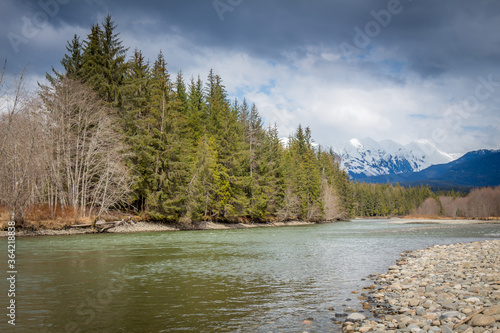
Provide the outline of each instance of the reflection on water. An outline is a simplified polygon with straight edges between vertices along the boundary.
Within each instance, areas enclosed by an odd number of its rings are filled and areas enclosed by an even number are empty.
[[[438,244],[446,244],[498,237],[500,225],[394,225],[385,220],[356,220],[352,222],[293,227],[138,234],[107,234],[54,237],[23,238],[18,240],[18,267],[17,320],[16,331],[31,332],[300,332],[335,332],[339,330],[332,322],[335,313],[346,307],[360,307],[351,291],[364,287],[369,282],[361,280],[372,273],[382,272],[395,261],[401,252]],[[4,319],[0,324],[2,332],[9,330]],[[6,282],[2,280],[2,290],[7,290]],[[313,318],[310,324],[302,321]]]

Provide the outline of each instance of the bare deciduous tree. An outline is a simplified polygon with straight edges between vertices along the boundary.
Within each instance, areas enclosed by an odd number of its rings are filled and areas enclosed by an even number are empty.
[[[443,216],[455,218],[465,217],[474,218],[500,217],[500,186],[498,186],[493,188],[489,187],[473,189],[467,197],[448,197],[444,196],[438,197],[443,207]],[[432,216],[433,215],[438,215],[439,211],[439,206],[434,198],[429,198],[424,201],[420,207],[414,211],[415,214]]]
[[[436,201],[436,199],[432,198],[428,198],[416,209],[415,214],[420,215],[435,216],[439,214],[439,207]]]
[[[63,78],[52,87],[45,87],[40,95],[42,100],[42,108],[39,113],[46,136],[44,149],[46,156],[50,156],[46,161],[45,167],[49,172],[46,194],[48,203],[53,207],[62,206],[70,206],[79,211],[81,216],[101,215],[109,208],[124,201],[130,189],[129,174],[122,161],[123,157],[120,135],[114,129],[115,125],[106,107],[93,91],[80,82],[67,78]]]
[[[338,196],[334,188],[328,184],[326,180],[323,180],[323,188],[324,188],[323,192],[324,212],[324,219],[328,221],[336,220],[341,218],[340,204]]]
[[[7,62],[6,59],[0,72],[0,114],[2,117],[3,128],[0,132],[0,155],[1,157],[8,140],[8,138],[11,133],[12,129],[11,125],[14,120],[14,116],[22,110],[28,100],[27,93],[25,87],[25,71],[23,70],[19,76],[8,76],[6,73],[6,68]]]
[[[468,197],[468,200],[466,208],[467,210],[467,215],[470,217],[481,217],[500,216],[500,187],[492,188],[488,187],[486,188],[476,189],[472,190]]]
[[[37,172],[33,164],[35,160],[38,132],[29,111],[29,104],[30,100],[25,89],[25,76],[24,69],[20,76],[6,76],[6,63],[5,61],[0,74],[0,204],[6,205],[11,213],[11,220],[16,220],[20,225],[23,221],[23,214],[26,207],[32,198],[33,191],[30,186],[36,182],[33,175]]]

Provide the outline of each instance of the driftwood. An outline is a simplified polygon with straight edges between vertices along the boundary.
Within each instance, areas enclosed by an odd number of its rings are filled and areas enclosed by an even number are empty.
[[[104,232],[125,222],[124,218],[123,220],[119,221],[108,222],[104,221],[94,221],[93,223],[85,224],[71,225],[71,228],[92,228],[99,233]]]
[[[458,327],[468,322],[472,319],[472,317],[478,314],[479,314],[485,310],[485,309],[483,306],[482,308],[471,314],[464,319],[454,325],[452,328],[454,330]]]

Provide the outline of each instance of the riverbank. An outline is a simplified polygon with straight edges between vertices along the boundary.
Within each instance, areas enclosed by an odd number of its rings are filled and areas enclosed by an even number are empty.
[[[490,240],[486,241],[434,247],[402,254],[402,258],[384,274],[373,276],[375,283],[359,292],[363,308],[369,311],[374,318],[370,318],[360,313],[354,313],[348,316],[342,327],[342,332],[433,332],[500,333],[500,240]]]
[[[418,218],[404,217],[406,218],[396,219],[390,222],[396,224],[500,224],[500,219],[498,218],[471,219],[458,219],[436,218]]]
[[[489,223],[496,224],[500,224],[500,217],[488,217],[466,218],[453,218],[433,215],[429,216],[421,215],[409,215],[401,217],[387,216],[365,217],[356,217],[355,220],[363,220],[367,219],[374,220],[391,220],[391,223],[398,224],[485,224]]]
[[[179,231],[194,230],[223,230],[252,228],[271,227],[293,226],[310,225],[320,223],[332,223],[340,221],[318,222],[290,221],[286,222],[252,223],[227,223],[205,222],[196,222],[189,225],[180,225],[141,221],[135,222],[129,219],[128,221],[123,220],[114,227],[106,230],[105,233],[130,233],[153,232]],[[46,228],[16,229],[16,237],[35,236],[76,235],[85,234],[93,234],[97,232],[88,227],[84,228],[66,227],[62,228]],[[400,218],[392,219],[389,223],[398,224],[500,224],[500,220],[496,219],[483,220],[465,219],[436,219],[414,218]],[[7,237],[7,230],[0,230],[0,238]]]
[[[134,233],[157,232],[177,231],[186,230],[222,230],[239,229],[263,227],[272,227],[295,226],[318,224],[314,222],[290,221],[288,222],[256,223],[251,224],[241,223],[226,223],[204,222],[198,222],[188,226],[179,226],[150,222],[125,222],[105,231],[107,233]],[[20,229],[16,230],[16,237],[39,236],[73,235],[90,234],[97,233],[90,228],[66,228],[61,230],[53,229],[44,229],[30,230]],[[0,238],[9,236],[7,231],[0,231]]]

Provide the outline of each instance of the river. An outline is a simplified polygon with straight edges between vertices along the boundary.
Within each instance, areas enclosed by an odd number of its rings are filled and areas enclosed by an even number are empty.
[[[130,234],[107,234],[18,238],[17,243],[16,330],[7,324],[6,310],[0,325],[1,332],[277,332],[338,332],[339,328],[331,320],[346,307],[359,308],[359,302],[351,292],[370,284],[368,274],[385,272],[395,261],[401,252],[441,244],[464,242],[500,237],[500,225],[450,225],[394,224],[387,220],[355,220],[351,222],[288,227]],[[8,304],[6,279],[2,279],[0,298],[3,309]],[[7,262],[7,240],[0,239],[0,248],[4,249],[0,257],[3,263]]]

